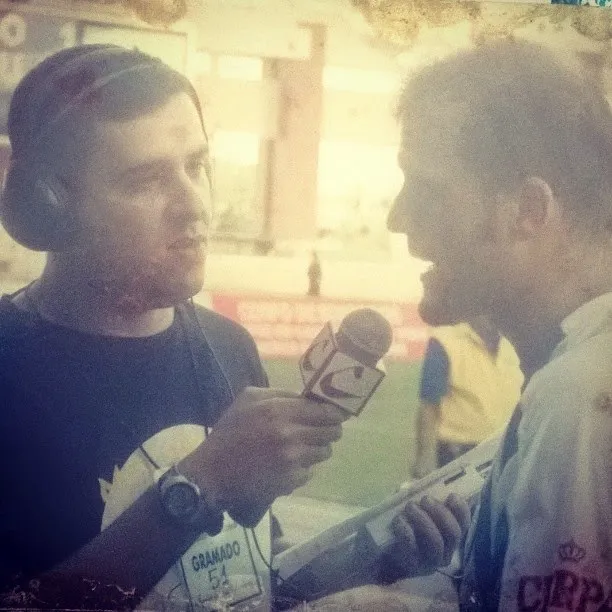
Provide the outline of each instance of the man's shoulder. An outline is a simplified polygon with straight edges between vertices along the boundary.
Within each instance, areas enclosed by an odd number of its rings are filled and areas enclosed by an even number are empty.
[[[612,329],[592,337],[576,345],[572,345],[553,355],[547,364],[534,374],[528,386],[536,390],[553,390],[558,394],[578,389],[582,392],[594,389],[596,385],[603,385],[612,386],[612,333]]]
[[[609,405],[612,400],[612,331],[590,339],[555,356],[542,368],[532,376],[521,398],[525,414],[529,414],[528,421],[543,424],[562,435],[566,435],[570,432],[577,434],[584,427],[591,429],[594,424],[609,432],[612,421],[605,417],[612,409]]]
[[[197,322],[204,337],[225,371],[232,374],[237,380],[241,380],[247,384],[258,386],[268,386],[267,377],[263,368],[256,344],[250,333],[240,324],[226,316],[198,304],[193,304],[192,312],[197,318]]]
[[[228,317],[199,304],[194,304],[192,311],[197,318],[197,323],[207,342],[215,348],[234,356],[238,354],[245,354],[259,362],[258,350],[255,341],[249,331],[239,323]]]
[[[198,322],[205,334],[220,334],[226,337],[228,333],[232,337],[240,338],[249,342],[253,341],[251,335],[242,325],[228,317],[200,304],[193,304],[193,311],[197,317]]]
[[[527,486],[534,481],[545,483],[534,489],[535,494],[557,495],[562,488],[564,496],[570,490],[580,491],[587,497],[585,491],[598,489],[605,498],[608,493],[604,486],[609,480],[612,456],[608,451],[612,434],[612,337],[607,336],[585,343],[556,356],[532,377],[521,399],[523,414],[520,427],[520,447],[524,461],[521,465],[521,480]]]

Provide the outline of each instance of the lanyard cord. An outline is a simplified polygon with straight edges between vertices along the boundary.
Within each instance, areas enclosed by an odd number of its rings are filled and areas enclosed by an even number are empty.
[[[206,397],[198,372],[197,359],[192,344],[189,339],[187,326],[184,317],[184,313],[180,307],[175,309],[176,316],[178,317],[180,326],[184,337],[184,340],[189,350],[190,360],[193,376],[198,390],[198,394],[204,402]],[[156,470],[161,469],[158,464],[145,449],[143,443],[139,443],[138,448],[147,460]],[[130,433],[135,443],[138,439],[133,429],[121,418],[121,423]],[[204,426],[205,438],[208,437],[209,430],[208,426]],[[203,331],[198,324],[201,334]]]
[[[268,570],[272,579],[279,581],[284,584],[286,582],[280,575],[278,569],[274,568],[263,553],[254,528],[248,528],[251,534],[258,554],[264,565]],[[200,333],[201,339],[207,343],[207,341],[205,333],[197,313],[195,304],[193,298],[189,298],[188,307]],[[193,345],[187,339],[193,364],[195,378],[198,384],[198,388],[203,399],[206,397],[199,378],[197,374],[198,369],[197,364],[197,358],[194,351]],[[235,396],[228,378],[220,364],[221,373],[223,374],[225,382],[230,392],[233,401]],[[210,346],[213,356],[215,351]],[[208,427],[205,432],[208,434]],[[184,316],[181,312],[179,316]]]

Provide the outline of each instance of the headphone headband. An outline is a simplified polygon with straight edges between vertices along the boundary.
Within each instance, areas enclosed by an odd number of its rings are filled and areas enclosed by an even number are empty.
[[[196,91],[188,79],[156,58],[140,52],[113,45],[88,45],[64,50],[48,58],[30,71],[18,85],[13,95],[9,116],[9,138],[13,149],[11,163],[5,177],[0,205],[0,217],[5,228],[16,241],[34,250],[60,251],[73,242],[79,228],[75,201],[72,195],[47,164],[43,155],[37,156],[43,141],[56,126],[108,84],[127,75],[157,70],[171,80],[160,80],[172,88],[174,80],[191,98],[197,110],[205,134],[202,112]]]
[[[159,59],[136,50],[132,50],[115,45],[96,44],[70,48],[49,57],[31,71],[18,86],[14,94],[9,115],[9,133],[14,155],[21,157],[25,152],[35,150],[37,146],[61,120],[77,109],[97,92],[110,83],[131,73],[137,73],[147,70],[159,70],[178,75],[197,108],[203,127],[203,118],[197,93],[188,79],[165,64]]]

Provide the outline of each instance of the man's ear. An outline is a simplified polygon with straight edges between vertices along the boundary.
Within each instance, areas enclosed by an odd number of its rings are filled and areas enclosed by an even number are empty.
[[[560,213],[558,203],[549,184],[539,177],[530,177],[523,182],[516,195],[515,224],[515,231],[518,237],[527,238],[539,233],[549,225],[558,221]]]

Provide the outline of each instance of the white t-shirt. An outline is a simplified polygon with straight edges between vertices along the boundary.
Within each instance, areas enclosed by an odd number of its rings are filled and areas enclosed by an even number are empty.
[[[492,534],[506,510],[509,536],[503,569],[499,610],[539,611],[550,610],[594,611],[612,610],[612,293],[607,293],[582,306],[562,322],[565,338],[555,350],[548,364],[532,377],[521,399],[523,415],[518,428],[518,451],[494,477],[491,500]]]

